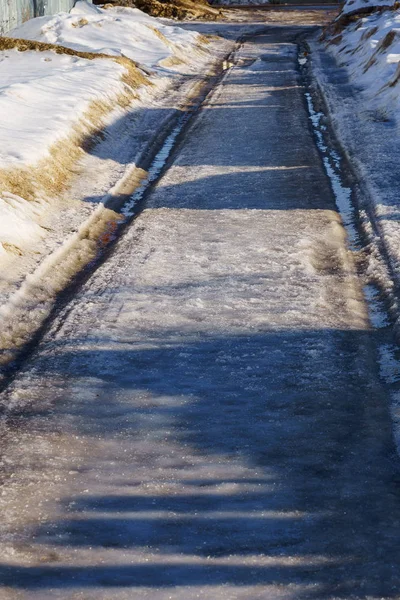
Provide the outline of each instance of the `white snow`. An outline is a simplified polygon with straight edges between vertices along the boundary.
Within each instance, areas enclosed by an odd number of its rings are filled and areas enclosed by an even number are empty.
[[[368,10],[373,10],[379,8],[392,7],[395,3],[396,0],[347,0],[342,8],[341,15],[347,15],[354,14]]]
[[[0,53],[0,169],[33,164],[46,157],[51,146],[58,141],[70,136],[72,124],[80,119],[88,109],[93,100],[106,101],[124,91],[124,85],[121,79],[125,68],[111,60],[89,60],[67,55],[58,55],[53,52],[22,52],[13,50]]]
[[[199,39],[199,33],[185,30],[177,26],[164,25],[161,21],[146,14],[137,9],[116,7],[105,10],[82,1],[79,1],[69,14],[65,13],[34,19],[13,30],[11,36],[66,46],[75,50],[109,54],[115,56],[125,56],[147,67],[165,67],[163,61],[175,57],[186,62],[193,61]],[[168,68],[175,66],[169,61]]]
[[[33,40],[67,47],[76,50],[109,55],[109,58],[90,59],[47,51],[19,51],[15,49],[0,52],[0,181],[4,173],[20,173],[45,168],[53,145],[69,138],[76,128],[88,121],[88,112],[95,102],[102,106],[114,106],[119,96],[127,91],[127,84],[122,80],[127,69],[113,57],[129,57],[142,67],[153,85],[136,90],[135,111],[151,107],[152,99],[169,89],[173,81],[183,73],[195,75],[203,70],[212,57],[210,53],[200,47],[202,40],[199,34],[166,24],[135,9],[123,8],[101,9],[80,0],[71,12],[33,19],[12,31],[10,37]],[[31,246],[40,244],[46,232],[42,226],[45,214],[60,209],[39,189],[37,201],[10,194],[10,189],[0,188],[0,261],[4,275],[5,259],[14,264],[18,254],[27,252]],[[106,125],[120,121],[127,112],[117,108],[102,121]]]
[[[376,112],[376,116],[382,120],[390,118],[397,118],[398,111],[400,104],[400,84],[395,82],[397,67],[400,61],[400,11],[386,11],[382,13],[377,13],[361,19],[357,23],[351,24],[343,31],[341,43],[329,45],[330,51],[335,57],[341,66],[345,66],[353,84],[362,89],[363,102],[366,108]]]
[[[14,50],[0,53],[0,169],[5,167],[37,163],[55,142],[68,136],[71,132],[71,125],[82,117],[94,99],[105,102],[123,92],[125,86],[121,79],[125,68],[111,60],[91,60],[48,52],[21,52]],[[112,56],[126,56],[142,64],[152,67],[159,65],[167,58],[177,57],[181,53],[195,63],[196,50],[199,34],[160,24],[158,20],[148,16],[136,9],[119,8],[104,10],[79,1],[70,14],[62,13],[55,16],[37,18],[27,22],[12,32],[10,36],[66,46],[76,50],[108,54]],[[175,68],[171,60],[171,70]]]

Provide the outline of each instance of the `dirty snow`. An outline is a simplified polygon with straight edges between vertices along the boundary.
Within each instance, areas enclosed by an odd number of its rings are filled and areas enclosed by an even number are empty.
[[[396,444],[400,452],[399,387],[398,376],[391,376],[392,371],[398,373],[400,366],[396,340],[392,338],[400,333],[400,309],[398,295],[400,280],[400,207],[398,193],[398,165],[400,161],[400,144],[398,111],[400,106],[400,86],[398,79],[400,68],[400,12],[389,10],[361,18],[345,27],[341,33],[332,36],[324,43],[312,42],[312,62],[313,74],[328,106],[336,133],[350,161],[359,220],[367,250],[364,267],[366,282],[373,287],[363,289],[367,297],[373,304],[379,298],[384,299],[389,319],[382,319],[371,312],[371,321],[378,330],[381,343],[378,349],[381,378],[390,386],[391,406]],[[386,328],[390,329],[390,335],[381,331]],[[394,334],[391,327],[395,323]]]
[[[349,155],[363,189],[366,205],[360,208],[366,234],[375,248],[376,263],[371,267],[371,272],[382,270],[379,264],[382,247],[390,262],[389,272],[377,276],[388,295],[392,296],[393,310],[399,316],[397,302],[392,293],[393,285],[398,285],[400,280],[400,208],[397,190],[398,186],[398,166],[400,158],[399,114],[400,104],[400,83],[398,79],[400,71],[400,11],[387,11],[362,18],[346,27],[340,35],[322,46],[314,44],[313,69],[327,101],[339,136]]]

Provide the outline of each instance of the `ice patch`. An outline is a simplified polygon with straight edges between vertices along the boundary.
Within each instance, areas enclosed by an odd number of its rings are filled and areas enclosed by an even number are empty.
[[[351,189],[343,184],[340,172],[340,159],[338,155],[334,150],[327,146],[324,140],[323,132],[325,128],[321,123],[324,114],[316,111],[313,103],[311,94],[307,91],[305,94],[309,113],[309,117],[313,127],[318,147],[321,153],[325,170],[329,178],[335,198],[336,204],[349,237],[350,244],[355,246],[358,236],[354,223],[353,209],[351,201]]]

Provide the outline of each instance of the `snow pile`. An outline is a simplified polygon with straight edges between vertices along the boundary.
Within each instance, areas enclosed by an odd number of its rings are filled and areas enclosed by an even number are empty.
[[[201,54],[200,45],[202,38],[197,32],[186,31],[179,27],[162,24],[159,20],[144,13],[137,9],[118,7],[113,7],[105,10],[80,0],[69,14],[61,13],[54,16],[41,17],[27,22],[13,31],[11,36],[60,45],[80,51],[103,53],[114,56],[125,56],[148,68],[167,67],[173,70],[182,70],[182,64],[193,64],[195,56]]]
[[[73,56],[58,55],[53,52],[22,52],[13,50],[0,53],[0,169],[36,163],[47,156],[51,147],[58,141],[67,138],[71,132],[71,124],[79,120],[89,109],[94,99],[103,102],[110,101],[110,89],[113,89],[113,96],[124,91],[123,75],[124,67],[111,60],[88,60]]]
[[[371,12],[375,10],[393,6],[397,0],[347,0],[344,5],[341,12],[340,16],[360,13],[364,13]]]
[[[376,119],[383,121],[391,119],[397,120],[400,104],[400,11],[386,11],[382,13],[375,13],[347,26],[342,33],[330,40],[329,49],[330,53],[334,55],[339,65],[346,68],[352,82],[361,92],[363,105],[375,114]]]
[[[398,192],[398,166],[400,159],[399,115],[400,101],[400,10],[386,10],[361,18],[345,27],[341,33],[328,39],[325,52],[318,44],[313,47],[313,69],[332,116],[336,132],[351,162],[360,185],[361,192],[358,205],[363,233],[369,244],[370,256],[366,274],[372,282],[385,292],[392,316],[397,322],[397,329],[400,333],[400,306],[397,295],[400,284],[400,206]]]
[[[90,129],[90,124],[96,125],[97,113],[95,102],[110,107],[126,94],[126,86],[124,82],[125,68],[112,59],[88,60],[74,56],[58,55],[51,51],[43,52],[22,52],[15,49],[0,52],[0,253],[3,267],[5,258],[12,261],[19,255],[41,240],[45,232],[40,223],[47,204],[44,197],[57,190],[58,185],[65,182],[66,172],[72,165],[75,158],[79,158],[79,144]]]
[[[101,9],[84,2],[79,2],[70,14],[65,13],[34,19],[13,30],[9,38],[2,38],[0,49],[0,256],[13,259],[43,237],[43,212],[49,209],[48,199],[57,197],[74,169],[74,165],[83,153],[82,148],[95,132],[125,114],[134,101],[138,108],[149,104],[156,93],[166,89],[175,73],[199,72],[211,55],[199,47],[204,40],[198,33],[187,31],[175,26],[168,26],[136,9],[122,8]],[[150,76],[153,86],[144,85]],[[135,63],[142,65],[144,69],[136,68]]]

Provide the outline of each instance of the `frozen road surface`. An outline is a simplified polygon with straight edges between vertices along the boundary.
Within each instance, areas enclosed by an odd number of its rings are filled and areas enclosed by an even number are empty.
[[[310,128],[298,67],[296,41],[301,27],[278,27],[248,40],[239,51],[238,62],[227,74],[187,130],[168,169],[147,198],[146,205],[107,258],[55,320],[34,353],[2,397],[11,414],[2,424],[3,473],[0,566],[0,599],[169,600],[369,599],[400,598],[399,541],[400,526],[399,493],[386,392],[378,377],[374,333],[369,324],[361,287]]]

